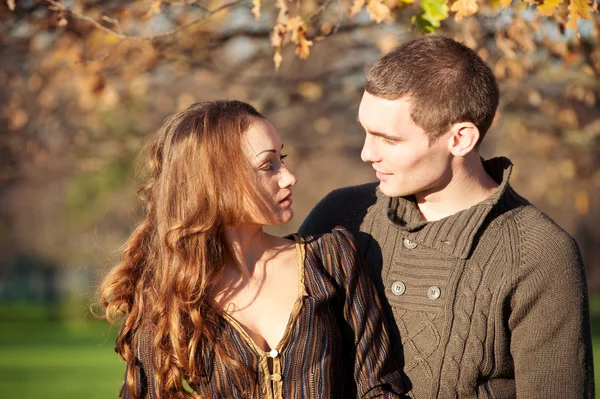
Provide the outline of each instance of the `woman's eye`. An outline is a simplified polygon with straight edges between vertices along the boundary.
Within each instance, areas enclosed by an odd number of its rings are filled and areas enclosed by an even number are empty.
[[[262,171],[269,171],[273,170],[273,162],[268,162],[268,163],[259,169]]]
[[[275,166],[275,162],[271,161],[270,161],[260,168],[258,168],[262,171],[271,171],[275,170],[276,164]],[[279,159],[279,161],[282,165],[284,162],[284,160],[287,156],[287,154],[282,154]]]

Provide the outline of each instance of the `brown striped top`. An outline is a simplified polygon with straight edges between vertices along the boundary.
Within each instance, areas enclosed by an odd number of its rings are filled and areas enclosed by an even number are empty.
[[[343,228],[336,228],[331,232],[318,237],[295,235],[300,277],[298,296],[283,337],[278,346],[269,353],[264,352],[232,317],[224,313],[223,333],[230,343],[229,355],[257,372],[257,384],[252,399],[312,398],[345,399],[354,397],[363,398],[400,398],[404,390],[402,374],[393,357],[390,345],[388,329],[377,293],[364,268],[362,258],[351,234]],[[208,377],[191,388],[202,397],[217,398],[239,398],[243,396],[235,387],[252,385],[251,376],[234,374],[219,366],[219,360],[211,358],[210,345],[205,345],[202,359],[213,359],[203,363]],[[141,396],[156,397],[151,370],[151,351],[148,345],[142,345],[138,353],[144,373],[139,380]],[[121,395],[128,397],[124,389]]]

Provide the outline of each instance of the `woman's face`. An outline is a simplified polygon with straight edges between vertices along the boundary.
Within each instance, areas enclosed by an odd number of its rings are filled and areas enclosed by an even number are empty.
[[[273,126],[266,119],[254,118],[245,135],[245,142],[244,151],[252,166],[251,177],[248,182],[249,194],[246,203],[247,218],[244,222],[266,225],[277,225],[289,222],[293,218],[292,201],[292,192],[291,188],[296,182],[296,178],[286,167],[283,162],[282,145],[279,137]]]

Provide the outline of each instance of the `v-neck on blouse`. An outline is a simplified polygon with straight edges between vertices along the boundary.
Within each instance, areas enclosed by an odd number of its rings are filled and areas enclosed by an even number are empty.
[[[300,399],[399,398],[405,392],[401,371],[393,358],[387,324],[381,303],[373,283],[369,278],[353,237],[347,230],[337,227],[331,232],[318,237],[295,235],[299,274],[298,298],[294,305],[283,336],[273,352],[265,352],[256,344],[234,318],[224,313],[222,331],[230,356],[256,372],[257,388],[252,396],[243,396],[236,387],[241,386],[250,387],[253,381],[250,376],[232,372],[221,367],[218,358],[204,364],[207,377],[190,387],[202,398]],[[148,397],[155,398],[154,379],[151,370],[151,349],[137,351],[142,364],[136,379],[144,386],[137,386],[141,397],[150,392]],[[202,359],[211,359],[211,344],[202,347]],[[142,342],[153,342],[146,335],[138,347],[149,347]],[[272,370],[268,367],[272,360]]]
[[[304,283],[304,272],[305,254],[304,245],[301,241],[299,236],[295,235],[295,242],[298,276],[297,297],[293,306],[287,323],[283,335],[277,345],[270,352],[265,352],[252,338],[248,333],[235,318],[226,312],[223,312],[223,317],[237,332],[255,354],[259,356],[259,386],[266,387],[266,391],[263,397],[267,399],[282,399],[282,389],[283,385],[282,378],[281,356],[293,330],[295,322],[301,310],[304,297],[308,295]],[[270,370],[268,362],[268,358],[272,358],[272,373]]]

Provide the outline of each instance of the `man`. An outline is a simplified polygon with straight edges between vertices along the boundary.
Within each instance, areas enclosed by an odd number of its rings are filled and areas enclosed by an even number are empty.
[[[335,190],[318,203],[299,229],[305,235],[330,231],[335,225],[343,225],[355,233],[367,262],[386,297],[396,326],[394,347],[412,387],[412,398],[585,398],[594,396],[593,370],[586,277],[578,246],[557,224],[515,192],[508,183],[513,164],[505,157],[482,161],[477,150],[493,120],[500,95],[492,72],[474,51],[449,38],[428,35],[405,43],[377,61],[369,72],[357,119],[367,134],[360,158],[372,164],[379,182]]]

